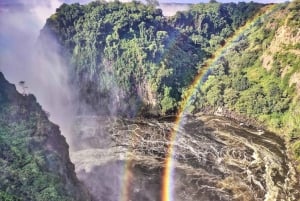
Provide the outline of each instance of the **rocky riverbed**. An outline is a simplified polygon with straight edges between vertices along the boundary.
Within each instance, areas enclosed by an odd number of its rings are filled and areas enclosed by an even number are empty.
[[[174,200],[182,201],[241,200],[269,201],[282,200],[286,201],[299,200],[300,187],[295,170],[287,156],[284,141],[274,134],[266,131],[247,127],[242,124],[223,117],[204,115],[198,116],[187,116],[183,118],[181,125],[176,131],[177,137],[175,142],[170,142],[170,136],[175,126],[172,119],[121,119],[92,116],[84,116],[78,117],[74,129],[76,143],[72,144],[71,160],[75,165],[77,174],[97,200],[115,201],[120,200],[144,201],[160,200],[163,170],[169,143],[174,143],[175,153],[175,175],[173,179],[174,195]]]

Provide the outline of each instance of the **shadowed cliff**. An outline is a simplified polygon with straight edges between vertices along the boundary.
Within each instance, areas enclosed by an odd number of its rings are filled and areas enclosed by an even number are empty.
[[[11,201],[24,200],[71,201],[75,200],[78,201],[91,200],[90,196],[82,185],[77,179],[74,170],[74,165],[70,162],[68,147],[64,137],[60,133],[59,127],[49,121],[47,115],[36,101],[34,95],[21,94],[17,92],[15,86],[7,82],[0,71],[0,168],[0,200],[7,200]]]

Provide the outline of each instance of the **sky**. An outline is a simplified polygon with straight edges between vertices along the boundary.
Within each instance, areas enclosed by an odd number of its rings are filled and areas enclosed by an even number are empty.
[[[0,17],[2,17],[3,11],[8,8],[12,10],[18,8],[22,8],[32,13],[36,16],[39,23],[39,29],[42,23],[43,25],[47,18],[56,11],[54,10],[63,3],[69,3],[67,4],[76,3],[85,4],[94,0],[0,0]],[[179,3],[183,4],[198,3],[208,2],[210,0],[157,0],[161,3]],[[217,1],[226,3],[227,2],[238,2],[243,1],[248,2],[253,1],[263,3],[279,3],[287,0],[217,0]],[[164,11],[164,15],[171,15],[175,14],[177,10],[186,10],[187,8],[186,6],[182,8],[178,7],[159,6]],[[132,0],[118,0],[122,2],[127,2]],[[114,1],[112,0],[105,0],[108,1]],[[137,0],[140,1],[146,1],[144,0]]]
[[[28,4],[34,4],[36,5],[37,3],[44,4],[49,4],[50,1],[51,1],[55,2],[56,0],[25,0],[27,1],[21,0],[0,0],[0,6],[6,4],[14,4],[18,2],[25,2]],[[210,0],[159,0],[160,3],[174,3],[172,2],[179,3],[194,3],[207,2]],[[59,0],[60,2],[71,3],[78,2],[83,4],[92,1],[90,0]],[[279,2],[283,2],[286,0],[253,0],[253,1],[257,2],[266,3],[274,2],[275,3]],[[248,2],[252,0],[218,0],[220,2],[236,2],[243,1]],[[129,1],[127,0],[119,0],[122,1]]]

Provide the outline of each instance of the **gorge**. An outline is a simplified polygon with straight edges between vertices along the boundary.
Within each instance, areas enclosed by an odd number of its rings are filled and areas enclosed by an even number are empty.
[[[202,3],[191,5],[173,16],[164,16],[162,11],[153,6],[134,1],[129,3],[97,1],[86,4],[63,4],[49,17],[36,42],[37,54],[30,55],[30,61],[24,63],[25,68],[36,62],[32,77],[35,89],[41,89],[42,95],[50,100],[60,100],[60,106],[53,110],[55,119],[61,128],[48,121],[54,117],[38,104],[39,99],[27,93],[20,94],[4,77],[10,69],[6,62],[0,63],[0,90],[0,161],[1,167],[0,200],[59,200],[132,201],[149,200],[176,201],[259,200],[272,201],[276,200],[295,201],[300,200],[300,124],[299,79],[300,5],[299,0],[277,4],[241,3]],[[39,69],[45,73],[45,81],[38,77]],[[55,86],[46,84],[55,81]]]
[[[175,131],[178,136],[174,144],[175,150],[174,163],[175,171],[172,180],[173,200],[199,200],[204,201],[217,200],[299,200],[298,182],[296,173],[286,154],[286,149],[282,139],[267,131],[262,134],[255,129],[240,125],[236,122],[222,117],[201,115],[187,116],[179,130]],[[77,131],[74,136],[82,143],[71,153],[71,158],[75,165],[77,174],[95,196],[97,200],[118,200],[121,196],[121,200],[160,200],[162,193],[163,170],[165,166],[165,159],[170,141],[169,136],[174,128],[174,124],[171,120],[141,119],[137,120],[123,119],[106,119],[93,116],[89,117],[80,117]],[[104,140],[111,143],[103,144],[104,136],[111,136]],[[99,124],[104,126],[96,128]]]

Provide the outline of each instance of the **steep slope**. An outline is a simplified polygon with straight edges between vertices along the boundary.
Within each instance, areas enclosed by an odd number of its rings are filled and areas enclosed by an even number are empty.
[[[253,118],[267,126],[274,131],[283,133],[291,143],[291,146],[296,156],[300,157],[300,126],[299,82],[300,76],[299,65],[300,67],[299,52],[300,30],[299,21],[300,1],[293,1],[295,2],[268,6],[264,15],[248,25],[245,30],[224,52],[216,62],[212,65],[211,72],[208,77],[206,82],[201,86],[191,106],[191,110],[198,111],[205,108],[212,108],[212,110],[223,110],[223,114],[228,116],[235,117],[241,116]]]
[[[227,4],[201,4],[193,6],[190,11],[179,13],[175,18],[169,19],[163,16],[161,10],[135,2],[123,4],[119,2],[108,3],[94,2],[84,6],[78,4],[68,5],[64,4],[48,20],[41,34],[41,42],[45,35],[49,34],[55,37],[64,49],[72,67],[73,81],[78,87],[80,96],[95,111],[103,111],[111,113],[122,113],[132,116],[138,113],[142,106],[154,109],[159,113],[165,113],[175,111],[183,91],[192,81],[198,70],[206,59],[210,57],[212,52],[222,44],[237,28],[245,23],[247,19],[256,13],[263,5],[253,3]]]
[[[84,119],[90,115],[102,129],[95,114],[112,114],[132,116],[145,112],[160,114],[175,113],[188,94],[193,94],[189,107],[190,111],[195,113],[200,111],[213,112],[243,121],[248,121],[252,125],[264,126],[286,137],[287,153],[281,163],[285,164],[290,160],[289,167],[276,169],[272,167],[280,157],[275,156],[272,160],[267,160],[266,156],[274,151],[271,144],[266,145],[267,151],[257,155],[249,155],[249,160],[258,157],[260,170],[255,167],[258,178],[262,175],[269,175],[265,181],[254,179],[249,172],[252,162],[245,166],[238,178],[246,178],[246,184],[257,189],[252,192],[260,192],[257,188],[263,189],[260,195],[247,196],[250,200],[259,199],[273,200],[278,199],[289,200],[297,200],[299,196],[292,198],[282,186],[298,181],[297,175],[293,173],[293,156],[300,157],[299,52],[299,0],[290,3],[263,5],[254,3],[224,4],[215,3],[194,5],[187,11],[177,13],[174,17],[165,18],[161,11],[136,2],[123,4],[119,2],[108,3],[96,2],[83,6],[78,4],[68,5],[64,4],[48,20],[41,33],[40,42],[45,42],[45,34],[55,37],[62,48],[62,53],[68,60],[73,84],[77,87],[82,106],[80,113]],[[80,166],[82,159],[87,158],[88,166],[92,166],[105,159],[107,148],[101,145],[109,146],[102,136],[109,138],[115,136],[111,133],[91,132],[86,128],[88,134],[79,131],[78,136],[87,141],[81,144],[80,150],[74,157]],[[253,144],[253,139],[257,139],[258,150],[262,151],[261,143],[276,140],[280,145],[276,152],[280,156],[285,150],[284,140],[269,133],[255,130],[242,136],[243,148]],[[110,175],[105,175],[104,180],[109,182],[96,183],[109,168],[105,164],[102,172],[103,165],[88,173],[79,171],[82,178],[95,195],[102,197],[95,185],[110,185]],[[242,195],[245,191],[234,188],[236,175],[234,172],[232,178],[226,177],[219,185],[235,195]],[[198,87],[190,86],[197,74],[205,74]],[[119,189],[113,195],[114,190],[102,192],[108,196],[118,196]],[[297,187],[292,187],[287,190],[296,195]],[[98,156],[99,160],[90,160],[89,155]],[[231,122],[216,127],[231,127]],[[102,149],[95,152],[86,148]],[[149,133],[149,138],[157,135]],[[136,131],[135,127],[127,129]],[[216,166],[207,164],[209,168]],[[293,155],[288,153],[293,150]],[[154,145],[154,149],[160,146]],[[105,127],[110,125],[105,123]],[[220,154],[217,150],[216,155]]]
[[[48,121],[47,115],[36,101],[35,97],[31,95],[22,95],[17,92],[15,87],[6,81],[2,73],[0,71],[0,168],[0,200],[13,201],[21,200],[43,201],[41,200],[54,201],[78,201],[91,200],[88,193],[77,179],[74,171],[74,167],[69,158],[68,146],[64,137],[60,134],[59,127]]]
[[[179,12],[173,17],[167,18],[163,16],[161,10],[135,2],[123,4],[119,2],[108,3],[94,2],[84,6],[78,4],[68,5],[64,4],[48,20],[41,33],[40,42],[45,42],[43,36],[50,35],[56,38],[71,66],[69,70],[73,78],[73,83],[78,89],[81,101],[87,105],[93,113],[120,114],[132,117],[140,113],[151,112],[159,114],[175,113],[180,105],[180,101],[185,99],[190,90],[196,90],[189,87],[196,75],[204,69],[210,67],[201,84],[190,103],[190,111],[194,112],[203,111],[223,111],[221,115],[226,115],[234,118],[253,119],[275,131],[281,130],[285,135],[295,155],[300,158],[300,145],[299,64],[299,0],[288,3],[264,5],[253,3],[224,4],[214,3],[193,5],[189,11]],[[81,113],[87,112],[82,109]]]

